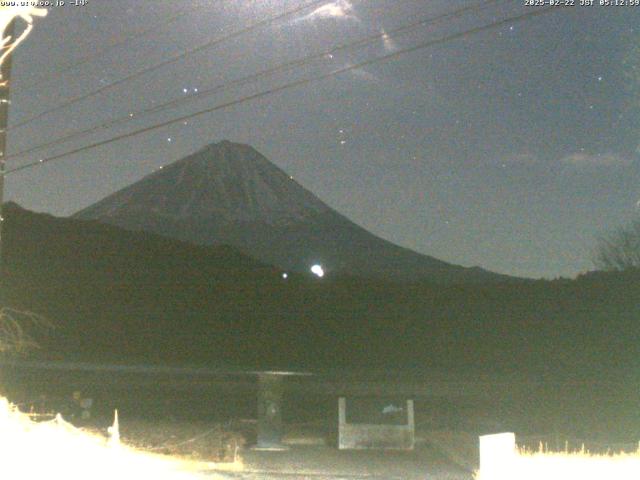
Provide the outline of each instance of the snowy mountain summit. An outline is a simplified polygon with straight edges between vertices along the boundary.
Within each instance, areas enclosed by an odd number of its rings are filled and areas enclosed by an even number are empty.
[[[306,220],[320,214],[327,213],[330,209],[314,195],[296,183],[292,178],[250,146],[223,141],[216,144],[212,144],[197,152],[157,171],[131,186],[119,191],[77,214],[78,218],[94,218],[106,221],[112,217],[117,224],[117,218],[139,214],[154,214],[176,221],[194,218],[216,218],[221,221],[259,223],[274,226],[283,226]]]
[[[502,280],[502,276],[476,268],[466,268],[449,264],[395,245],[370,233],[332,209],[253,148],[247,145],[223,141],[208,146],[155,172],[74,215],[78,219],[95,220],[133,230],[147,231],[201,245],[231,245],[260,260],[288,271],[308,272],[313,265],[320,265],[327,274],[337,273],[408,280],[424,279],[446,283]]]

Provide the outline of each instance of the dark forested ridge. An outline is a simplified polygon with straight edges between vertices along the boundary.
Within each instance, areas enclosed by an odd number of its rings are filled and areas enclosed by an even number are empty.
[[[258,262],[229,247],[201,247],[145,233],[132,232],[101,224],[32,213],[10,203],[6,208],[3,237],[4,275],[8,305],[44,314],[55,326],[55,330],[34,332],[42,346],[38,355],[55,358],[172,364],[323,368],[336,366],[480,368],[588,372],[598,370],[629,370],[637,368],[640,355],[640,272],[586,274],[574,280],[536,281],[441,286],[425,282],[406,283],[333,275],[320,279],[302,274],[291,274],[283,280],[281,270]]]

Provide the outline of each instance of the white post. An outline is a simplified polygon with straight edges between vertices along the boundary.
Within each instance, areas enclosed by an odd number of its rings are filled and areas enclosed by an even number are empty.
[[[346,401],[345,397],[339,397],[339,426],[341,427],[345,425],[346,423]]]
[[[480,458],[480,473],[479,480],[487,480],[507,478],[515,478],[512,468],[515,462],[516,454],[515,433],[501,433],[499,434],[485,435],[479,437]]]
[[[345,397],[339,397],[338,406],[339,406],[338,413],[339,420],[338,437],[338,446],[339,450],[346,449],[345,437],[346,417],[346,401]]]
[[[415,447],[415,426],[414,407],[414,403],[413,399],[407,399],[407,426],[408,430],[409,442],[408,448],[412,451]]]
[[[407,400],[407,422],[408,426],[412,431],[415,429],[414,410],[414,402],[412,399],[408,399],[410,400]]]
[[[112,447],[116,447],[120,446],[120,434],[119,429],[118,412],[117,408],[114,413],[114,422],[112,426],[108,428],[108,445]]]

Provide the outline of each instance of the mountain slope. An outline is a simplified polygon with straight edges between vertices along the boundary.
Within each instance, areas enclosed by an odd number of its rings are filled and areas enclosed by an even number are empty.
[[[292,271],[305,272],[315,263],[321,263],[326,271],[366,276],[412,280],[423,278],[440,282],[470,282],[503,280],[507,278],[478,268],[466,268],[449,264],[395,245],[368,232],[329,207],[250,146],[224,141],[211,145],[156,172],[75,214],[73,218],[99,221],[131,230],[149,231],[173,238],[202,245],[231,245],[264,262]]]
[[[53,330],[33,330],[45,357],[85,361],[150,362],[172,365],[187,364],[246,366],[264,368],[334,368],[345,366],[392,368],[473,368],[486,371],[511,370],[566,371],[573,377],[581,372],[604,368],[634,371],[638,366],[640,326],[640,272],[587,275],[576,280],[510,282],[499,284],[437,286],[426,282],[407,284],[333,274],[322,279],[293,273],[283,280],[280,271],[260,263],[230,248],[196,246],[148,233],[127,231],[113,226],[34,213],[9,204],[5,211],[2,275],[6,305],[44,315],[56,326]]]

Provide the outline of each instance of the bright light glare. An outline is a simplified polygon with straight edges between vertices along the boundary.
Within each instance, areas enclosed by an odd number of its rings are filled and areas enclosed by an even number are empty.
[[[384,48],[387,52],[391,52],[397,48],[397,46],[395,42],[387,33],[382,27],[380,32],[382,36],[383,44]]]
[[[43,8],[37,8],[34,6],[28,6],[0,6],[0,35],[2,36],[1,43],[3,52],[0,56],[0,65],[2,65],[13,51],[28,35],[31,31],[33,27],[34,16],[43,17],[47,15],[47,10]],[[4,33],[9,25],[16,17],[20,17],[28,25],[18,37],[12,37]],[[3,81],[0,75],[0,85],[6,85],[6,81]],[[14,2],[16,5],[22,2]],[[30,2],[23,2],[26,4],[32,3]]]
[[[321,265],[315,264],[310,269],[312,273],[321,278],[324,276],[324,271]]]
[[[337,0],[323,5],[304,16],[294,20],[294,24],[300,21],[313,21],[321,19],[339,19],[359,21],[358,17],[353,13],[354,9],[350,1],[346,0]]]
[[[345,0],[337,0],[337,1],[326,4],[318,8],[309,14],[309,18],[328,18],[335,17],[339,18],[343,17],[347,17],[353,9],[351,3]]]
[[[97,435],[91,435],[74,427],[60,418],[46,422],[34,422],[26,415],[20,412],[4,398],[0,397],[0,450],[2,457],[0,464],[0,479],[40,479],[57,478],[70,480],[101,479],[151,479],[166,480],[203,478],[189,471],[189,463],[137,451],[125,446],[108,446],[106,439]]]
[[[636,480],[640,478],[640,450],[634,453],[627,454],[623,453],[612,455],[593,455],[586,452],[527,452],[520,450],[511,462],[505,462],[504,469],[494,470],[488,476],[480,472],[475,475],[475,480],[565,480],[569,479],[590,480],[612,479],[619,480]]]

